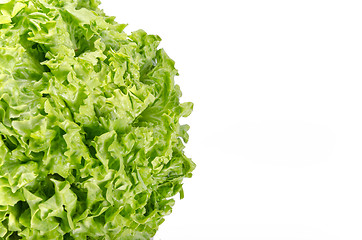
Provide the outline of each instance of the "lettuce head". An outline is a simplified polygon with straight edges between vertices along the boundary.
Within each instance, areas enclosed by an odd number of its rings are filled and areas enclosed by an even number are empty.
[[[123,31],[126,25],[118,23],[99,9],[97,0],[0,0],[0,239],[53,240],[145,240],[154,236],[159,226],[171,211],[174,203],[173,197],[178,193],[183,197],[182,182],[185,177],[190,177],[195,164],[184,155],[184,143],[188,141],[188,125],[179,125],[179,118],[188,116],[192,110],[192,103],[180,103],[181,92],[179,86],[174,83],[174,77],[178,74],[173,62],[163,49],[158,48],[161,39],[156,35],[149,35],[141,29],[128,35]]]

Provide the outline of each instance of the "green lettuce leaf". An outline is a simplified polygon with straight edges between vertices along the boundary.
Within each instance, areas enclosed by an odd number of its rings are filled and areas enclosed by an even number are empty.
[[[79,240],[105,239],[110,240],[144,240],[153,237],[165,216],[171,213],[175,201],[173,197],[178,193],[183,198],[182,182],[185,177],[191,177],[196,164],[184,154],[184,145],[188,140],[189,125],[179,125],[179,119],[192,113],[193,103],[180,103],[181,91],[173,80],[178,74],[174,62],[163,49],[159,49],[160,37],[138,30],[129,35],[124,32],[125,24],[119,24],[98,8],[99,2],[95,0],[0,0],[0,239],[49,240]]]

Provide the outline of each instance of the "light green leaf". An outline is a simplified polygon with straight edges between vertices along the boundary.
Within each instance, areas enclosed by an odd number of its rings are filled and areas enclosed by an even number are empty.
[[[0,24],[4,24],[11,23],[11,17],[7,15],[0,15]]]
[[[5,4],[11,2],[13,0],[0,0],[0,4]]]
[[[180,103],[181,91],[174,78],[178,75],[174,62],[159,45],[162,38],[156,35],[150,35],[141,29],[128,35],[124,30],[127,24],[119,24],[100,9],[98,0],[0,0],[0,203],[0,238],[30,240],[96,239],[147,240],[154,236],[165,216],[171,213],[175,195],[183,197],[182,182],[185,177],[191,177],[195,164],[184,153],[185,144],[188,140],[189,125],[180,125],[179,120],[192,112],[193,103]]]

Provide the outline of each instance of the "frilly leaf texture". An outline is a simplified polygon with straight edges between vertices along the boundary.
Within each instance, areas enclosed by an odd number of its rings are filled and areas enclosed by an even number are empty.
[[[138,30],[129,35],[123,31],[126,25],[117,23],[98,8],[99,2],[95,0],[0,0],[0,239],[49,240],[146,240],[154,236],[159,226],[171,211],[174,203],[173,197],[178,193],[183,197],[182,182],[185,177],[191,177],[195,165],[184,153],[184,143],[188,141],[188,125],[180,125],[178,120],[191,114],[193,103],[180,103],[181,90],[174,82],[174,78],[178,73],[174,66],[174,61],[159,47],[160,37]]]

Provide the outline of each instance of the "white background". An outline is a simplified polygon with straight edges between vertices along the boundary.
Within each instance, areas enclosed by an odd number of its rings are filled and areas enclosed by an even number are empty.
[[[221,1],[191,0],[174,1],[168,0],[103,0],[102,6],[107,14],[116,16],[119,23],[129,23],[126,33],[143,27],[149,34],[159,34],[163,39],[162,46],[175,61],[181,75],[176,79],[184,94],[182,100],[195,102],[194,113],[182,122],[191,124],[190,139],[185,152],[198,164],[193,178],[185,181],[185,199],[177,201],[172,214],[160,228],[155,240],[353,240],[362,240],[362,35],[362,2],[345,0],[283,0],[225,0]]]

